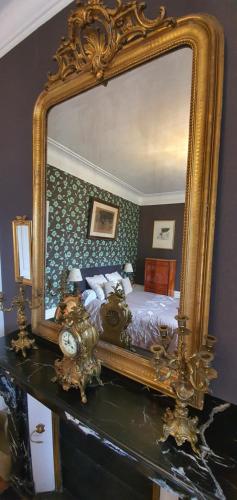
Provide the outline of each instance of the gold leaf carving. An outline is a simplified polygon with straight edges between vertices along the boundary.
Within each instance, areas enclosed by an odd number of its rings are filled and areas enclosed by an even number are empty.
[[[125,45],[137,38],[146,36],[148,32],[152,31],[159,27],[172,27],[176,24],[174,18],[170,18],[166,17],[166,11],[164,7],[160,7],[160,16],[153,20],[149,20],[144,14],[145,3],[132,0],[126,3],[121,0],[116,0],[116,7],[112,9],[105,6],[102,0],[88,0],[84,3],[77,1],[75,10],[73,11],[68,20],[68,37],[63,39],[54,57],[58,65],[58,71],[54,74],[49,74],[46,86],[47,89],[57,82],[66,80],[72,74],[90,70],[98,81],[103,79],[106,68],[112,60],[117,52]]]

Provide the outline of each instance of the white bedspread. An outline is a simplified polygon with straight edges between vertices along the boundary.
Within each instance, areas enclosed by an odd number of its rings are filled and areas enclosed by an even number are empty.
[[[159,325],[167,325],[172,330],[178,327],[175,317],[178,313],[179,299],[163,295],[160,295],[144,291],[143,287],[139,286],[135,286],[133,292],[126,296],[126,301],[132,313],[133,319],[128,329],[132,339],[132,344],[146,349],[155,343],[159,343]],[[99,331],[102,331],[102,327],[100,315],[100,309],[102,302],[95,298],[87,307],[92,322],[97,327]],[[173,339],[172,345],[175,345],[175,339]]]

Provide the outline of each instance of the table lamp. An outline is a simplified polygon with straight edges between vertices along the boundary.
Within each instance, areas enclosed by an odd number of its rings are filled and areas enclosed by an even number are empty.
[[[72,268],[69,273],[68,280],[69,282],[73,282],[74,284],[74,292],[73,290],[74,295],[79,295],[80,293],[80,289],[79,282],[83,280],[80,269],[74,268]]]
[[[131,263],[125,263],[124,267],[124,271],[126,275],[126,276],[130,278],[131,282],[133,282],[133,267]]]

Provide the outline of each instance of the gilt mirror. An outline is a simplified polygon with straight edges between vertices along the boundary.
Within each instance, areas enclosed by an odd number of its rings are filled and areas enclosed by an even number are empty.
[[[18,281],[21,279],[24,284],[28,285],[32,285],[32,269],[31,271],[32,265],[31,263],[32,259],[31,253],[32,243],[32,224],[30,220],[27,220],[26,216],[17,216],[12,222],[13,239],[14,261],[15,280]]]
[[[133,318],[130,327],[133,349],[127,350],[102,337],[96,350],[103,364],[134,379],[172,395],[171,384],[156,381],[148,350],[160,335],[159,327],[165,324],[175,331],[177,325],[175,317],[178,308],[189,317],[188,327],[193,331],[188,349],[193,353],[207,336],[210,292],[222,93],[223,63],[223,35],[218,22],[208,15],[190,16],[178,19],[168,18],[161,7],[159,19],[151,21],[145,18],[142,6],[134,2],[124,4],[118,0],[114,9],[107,9],[101,0],[78,3],[68,22],[68,38],[63,41],[56,54],[58,70],[48,81],[35,106],[33,134],[34,169],[33,286],[35,294],[45,289],[45,300],[40,308],[33,310],[33,332],[57,343],[59,327],[53,320],[59,298],[60,276],[66,269],[79,268],[82,275],[79,285],[82,291],[89,287],[86,278],[103,275],[108,281],[114,272],[125,278],[127,268],[132,274],[133,287],[126,297]],[[99,329],[101,302],[107,299],[96,294],[87,307],[93,321]],[[49,280],[53,285],[54,295],[47,286]],[[159,263],[159,286],[155,282]],[[201,406],[199,394],[193,404]],[[176,348],[175,338],[170,348]]]

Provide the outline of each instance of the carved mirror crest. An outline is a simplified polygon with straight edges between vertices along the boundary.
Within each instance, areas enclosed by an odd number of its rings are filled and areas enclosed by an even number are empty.
[[[138,301],[145,301],[139,293],[148,293],[147,308],[137,305],[138,320],[134,325],[134,350],[130,351],[101,340],[96,352],[104,365],[147,385],[172,395],[171,382],[158,382],[150,359],[145,350],[152,338],[148,334],[155,308],[167,310],[174,319],[177,307],[189,317],[188,326],[192,331],[189,352],[195,352],[203,342],[208,332],[208,326],[214,229],[223,80],[223,32],[216,19],[206,14],[177,18],[167,17],[165,9],[161,6],[159,18],[152,20],[145,18],[143,4],[135,1],[124,3],[118,0],[114,9],[107,8],[101,0],[89,0],[83,3],[78,2],[68,21],[68,37],[62,40],[55,57],[58,68],[55,74],[50,74],[44,90],[40,95],[35,106],[33,127],[34,183],[33,258],[33,286],[35,294],[45,288],[45,305],[33,311],[32,323],[34,333],[57,343],[59,328],[46,313],[54,306],[45,286],[48,278],[54,280],[57,288],[60,273],[69,267],[97,268],[99,274],[109,266],[122,266],[130,262],[134,271]],[[175,291],[159,302],[154,293],[144,292],[144,267],[147,258],[176,261]],[[119,206],[118,228],[114,239],[86,240],[88,222],[89,198],[101,198],[105,205],[98,227],[101,235],[108,230],[114,214],[105,207]],[[193,404],[201,407],[202,399],[197,393]],[[166,320],[156,318],[156,329]],[[138,332],[142,324],[143,329],[138,341]],[[128,296],[128,304],[134,300]],[[154,237],[157,241],[152,249]]]

